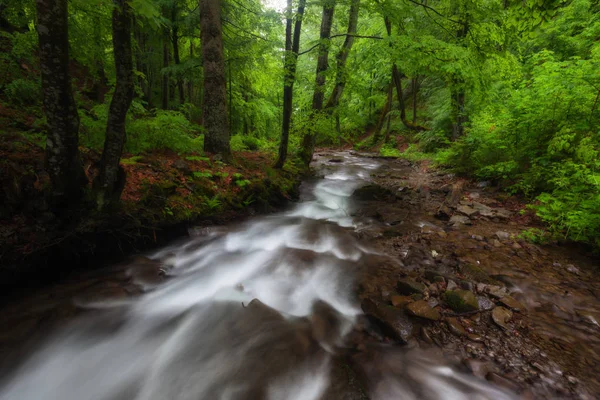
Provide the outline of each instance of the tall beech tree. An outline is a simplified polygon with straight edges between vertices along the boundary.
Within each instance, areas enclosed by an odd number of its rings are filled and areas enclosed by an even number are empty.
[[[203,118],[205,130],[204,148],[207,152],[220,154],[226,160],[231,160],[230,138],[227,103],[227,83],[225,74],[221,17],[221,7],[220,0],[200,0],[200,20],[204,76],[204,87]]]
[[[335,0],[324,0],[321,26],[320,33],[319,51],[316,70],[315,86],[312,103],[312,115],[317,116],[323,108],[324,98],[324,93],[326,80],[325,73],[329,67],[328,62],[331,39],[330,39],[335,7]],[[303,162],[307,165],[311,162],[314,151],[316,130],[311,126],[304,134],[300,156]]]
[[[119,164],[126,138],[126,132],[125,125],[127,113],[132,102],[134,94],[133,59],[131,41],[131,27],[132,23],[131,10],[127,0],[114,0],[114,6],[112,22],[114,57],[116,73],[116,88],[110,106],[107,123],[107,127],[99,174],[94,183],[94,188],[96,195],[97,206],[101,209],[118,202],[125,183],[125,172]]]
[[[293,37],[292,36],[292,0],[288,0],[287,8],[284,68],[283,116],[282,121],[282,130],[279,149],[278,158],[275,165],[276,168],[282,168],[287,158],[289,138],[289,134],[292,114],[293,96],[293,89],[296,76],[296,71],[300,42],[300,38],[302,23],[306,2],[306,0],[300,0],[294,26]]]
[[[360,0],[352,0],[351,7],[350,5],[347,33],[344,42],[340,50],[336,56],[336,61],[337,65],[336,70],[335,84],[331,94],[325,106],[325,109],[330,109],[336,107],[339,103],[341,97],[347,81],[347,77],[348,73],[346,69],[346,64],[355,39],[357,29],[360,6]]]
[[[52,183],[52,200],[56,209],[63,209],[79,202],[82,195],[83,185],[87,182],[83,169],[78,148],[79,142],[79,117],[72,92],[71,77],[69,71],[68,0],[36,0],[38,21],[37,30],[39,38],[40,58],[44,108],[48,124],[48,133],[46,142],[45,159],[46,167]]]

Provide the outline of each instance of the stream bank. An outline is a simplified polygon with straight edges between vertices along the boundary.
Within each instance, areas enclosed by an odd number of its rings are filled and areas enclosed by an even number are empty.
[[[219,225],[278,210],[297,196],[297,188],[302,177],[299,169],[292,165],[283,170],[271,169],[272,160],[269,154],[254,152],[235,153],[234,163],[226,164],[212,156],[188,154],[179,155],[171,151],[157,151],[134,156],[125,154],[121,164],[127,175],[120,208],[96,213],[85,206],[62,217],[51,212],[45,194],[50,181],[43,164],[44,154],[39,146],[20,134],[0,140],[0,192],[3,196],[0,208],[0,266],[2,297],[10,298],[12,292],[27,287],[38,287],[61,281],[74,270],[92,268],[121,260],[127,255],[162,246],[177,238],[187,236],[189,227]],[[92,182],[100,155],[92,150],[81,148],[87,179]]]
[[[372,225],[356,234],[384,253],[394,257],[398,262],[374,261],[364,274],[359,287],[363,310],[384,330],[378,333],[413,347],[432,347],[461,364],[472,373],[529,398],[596,398],[600,393],[600,382],[596,368],[600,363],[600,303],[599,260],[578,247],[533,244],[521,238],[522,232],[537,225],[531,215],[519,213],[526,205],[482,183],[470,182],[431,168],[425,163],[412,163],[405,160],[382,158],[380,168],[371,175],[372,184],[357,190],[355,194],[359,201],[355,215],[372,219]],[[320,158],[329,158],[335,154],[321,153]]]

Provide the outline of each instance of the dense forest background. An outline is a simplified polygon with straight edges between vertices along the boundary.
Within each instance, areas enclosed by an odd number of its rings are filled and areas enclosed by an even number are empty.
[[[259,0],[0,0],[0,99],[1,167],[5,201],[3,220],[21,210],[32,191],[43,193],[46,205],[31,205],[36,213],[61,215],[79,205],[98,211],[120,206],[123,199],[139,206],[144,199],[127,192],[126,185],[143,184],[169,191],[169,178],[157,183],[134,166],[151,164],[160,154],[190,177],[170,203],[160,203],[165,217],[194,207],[215,210],[226,200],[221,185],[229,185],[234,196],[243,191],[242,206],[257,200],[243,190],[253,182],[251,167],[275,181],[282,170],[296,174],[310,162],[315,146],[349,146],[413,160],[430,159],[459,173],[498,185],[509,193],[524,196],[549,229],[530,231],[533,240],[555,237],[600,245],[600,2],[587,0],[303,0],[264,4]],[[197,204],[188,196],[199,191]]]

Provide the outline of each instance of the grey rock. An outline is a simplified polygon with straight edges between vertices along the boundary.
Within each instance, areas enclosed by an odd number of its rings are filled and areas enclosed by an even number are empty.
[[[499,231],[495,232],[496,237],[500,240],[508,240],[510,237],[510,233],[503,231]]]
[[[402,278],[397,283],[397,288],[399,293],[403,295],[409,295],[417,293],[421,294],[425,291],[426,287],[425,285],[410,278]]]
[[[366,315],[378,322],[386,333],[392,336],[396,339],[406,344],[412,336],[414,326],[410,319],[403,310],[394,307],[376,303],[369,299],[367,299],[362,302],[361,306]]]
[[[488,311],[494,309],[495,305],[491,300],[484,296],[478,296],[477,298],[479,309],[484,311]]]
[[[454,225],[471,225],[472,223],[470,219],[466,216],[462,215],[454,215],[450,218],[449,222]]]
[[[439,320],[441,316],[439,312],[435,309],[430,306],[427,301],[422,300],[410,303],[406,306],[406,310],[408,314],[414,316],[435,321]]]
[[[509,329],[507,323],[512,317],[513,313],[509,310],[503,307],[496,307],[492,312],[492,318],[495,323],[499,326],[504,329]]]

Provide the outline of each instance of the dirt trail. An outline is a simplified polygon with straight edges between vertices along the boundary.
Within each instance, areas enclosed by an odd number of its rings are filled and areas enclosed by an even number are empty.
[[[518,238],[519,233],[534,223],[531,217],[517,212],[525,205],[482,183],[469,182],[431,168],[425,163],[418,165],[404,160],[382,159],[382,167],[372,176],[374,184],[358,190],[356,194],[360,201],[356,215],[372,218],[373,224],[359,233],[383,253],[394,256],[401,261],[401,267],[376,260],[368,268],[359,290],[365,312],[384,329],[402,321],[394,312],[399,309],[409,316],[412,330],[402,341],[417,347],[437,347],[447,356],[461,362],[473,373],[520,393],[525,397],[597,398],[600,394],[600,379],[596,370],[600,363],[600,283],[597,278],[599,263],[576,249],[554,245],[538,246]],[[472,300],[479,310],[467,307]],[[447,296],[449,289],[455,298]]]

